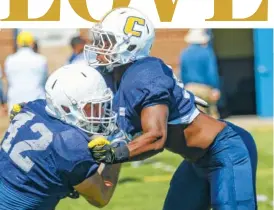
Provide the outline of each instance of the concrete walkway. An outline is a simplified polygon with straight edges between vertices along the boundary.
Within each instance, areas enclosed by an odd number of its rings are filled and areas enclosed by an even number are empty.
[[[251,129],[258,127],[262,128],[263,127],[272,128],[273,130],[273,122],[274,118],[261,118],[257,116],[253,115],[250,115],[246,116],[232,116],[225,119],[226,120],[231,122],[235,124],[244,128]]]

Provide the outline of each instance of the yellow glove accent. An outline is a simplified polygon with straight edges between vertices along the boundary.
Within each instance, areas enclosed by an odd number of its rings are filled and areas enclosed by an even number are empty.
[[[12,111],[16,113],[20,112],[22,107],[18,104],[15,104],[14,106],[13,104]]]
[[[97,146],[103,146],[111,143],[105,138],[103,137],[96,137],[95,139],[91,140],[88,144],[88,148],[92,149],[93,148]]]

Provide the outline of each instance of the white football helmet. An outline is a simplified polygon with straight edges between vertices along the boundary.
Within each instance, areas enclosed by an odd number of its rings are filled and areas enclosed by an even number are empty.
[[[93,43],[90,45],[86,45],[84,49],[85,58],[91,66],[95,65],[102,66],[106,66],[109,72],[113,69],[113,67],[125,64],[130,62],[136,60],[149,56],[150,52],[155,36],[155,32],[154,27],[151,21],[143,14],[139,11],[133,8],[119,8],[111,11],[102,19],[100,23],[94,25],[90,30],[92,38]],[[94,53],[104,55],[105,59],[108,62],[101,63],[97,61],[94,61]]]
[[[87,64],[80,63],[78,64],[72,64],[64,66],[60,68],[50,75],[46,83],[45,90],[46,88],[46,102],[47,100],[46,110],[48,114],[64,122],[77,127],[89,134],[109,135],[115,127],[116,123],[116,115],[112,109],[112,105],[113,93],[107,86],[103,77],[97,70],[87,65]]]

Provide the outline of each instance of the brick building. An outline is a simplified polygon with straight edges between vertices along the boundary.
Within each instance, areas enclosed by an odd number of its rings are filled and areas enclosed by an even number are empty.
[[[152,55],[161,57],[169,64],[177,70],[179,59],[179,55],[181,51],[185,46],[183,39],[184,35],[187,30],[171,30],[164,29],[156,31],[156,40],[154,45],[152,49]],[[70,46],[60,46],[56,47],[41,47],[40,51],[44,55],[48,57],[49,63],[49,67],[51,71],[55,69],[64,64],[66,60],[71,52],[70,50]],[[15,34],[13,29],[5,29],[0,32],[1,36],[0,37],[0,44],[1,48],[0,55],[0,64],[3,65],[3,62],[6,56],[15,51],[15,45]],[[87,37],[87,30],[80,30],[81,36]]]
[[[12,29],[2,29],[0,32],[0,44],[1,48],[0,53],[0,62],[1,66],[2,66],[5,59],[7,55],[14,52],[14,34]]]
[[[213,29],[213,35],[214,39],[213,45],[218,58],[219,72],[222,88],[222,93],[223,97],[221,107],[223,107],[225,115],[237,115],[256,114],[265,117],[273,117],[273,29]],[[180,52],[186,45],[183,40],[186,29],[176,30],[178,29],[158,29],[156,32],[156,40],[152,50],[152,55],[160,57],[174,69],[178,74],[178,65]],[[50,70],[55,69],[64,64],[71,52],[69,45],[58,47],[41,47],[40,52],[48,57]],[[14,51],[15,30],[9,29],[3,29],[0,33],[0,64],[2,65],[6,56]],[[87,30],[79,30],[83,36],[87,36]]]

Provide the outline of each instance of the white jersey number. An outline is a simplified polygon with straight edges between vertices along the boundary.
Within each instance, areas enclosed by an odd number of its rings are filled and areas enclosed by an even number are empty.
[[[27,140],[21,141],[15,144],[11,150],[11,143],[13,139],[17,134],[20,127],[24,125],[27,122],[33,119],[35,115],[29,112],[25,112],[27,113],[21,113],[16,115],[14,119],[14,123],[10,126],[8,130],[9,134],[6,139],[3,140],[2,149],[7,153],[10,151],[9,157],[13,160],[13,162],[25,172],[29,172],[34,165],[34,162],[28,157],[23,157],[21,153],[25,151],[33,150],[36,151],[41,151],[46,150],[49,145],[52,141],[53,139],[53,135],[51,131],[42,123],[37,123],[33,124],[30,128],[32,132],[41,134],[41,137],[35,140]]]

